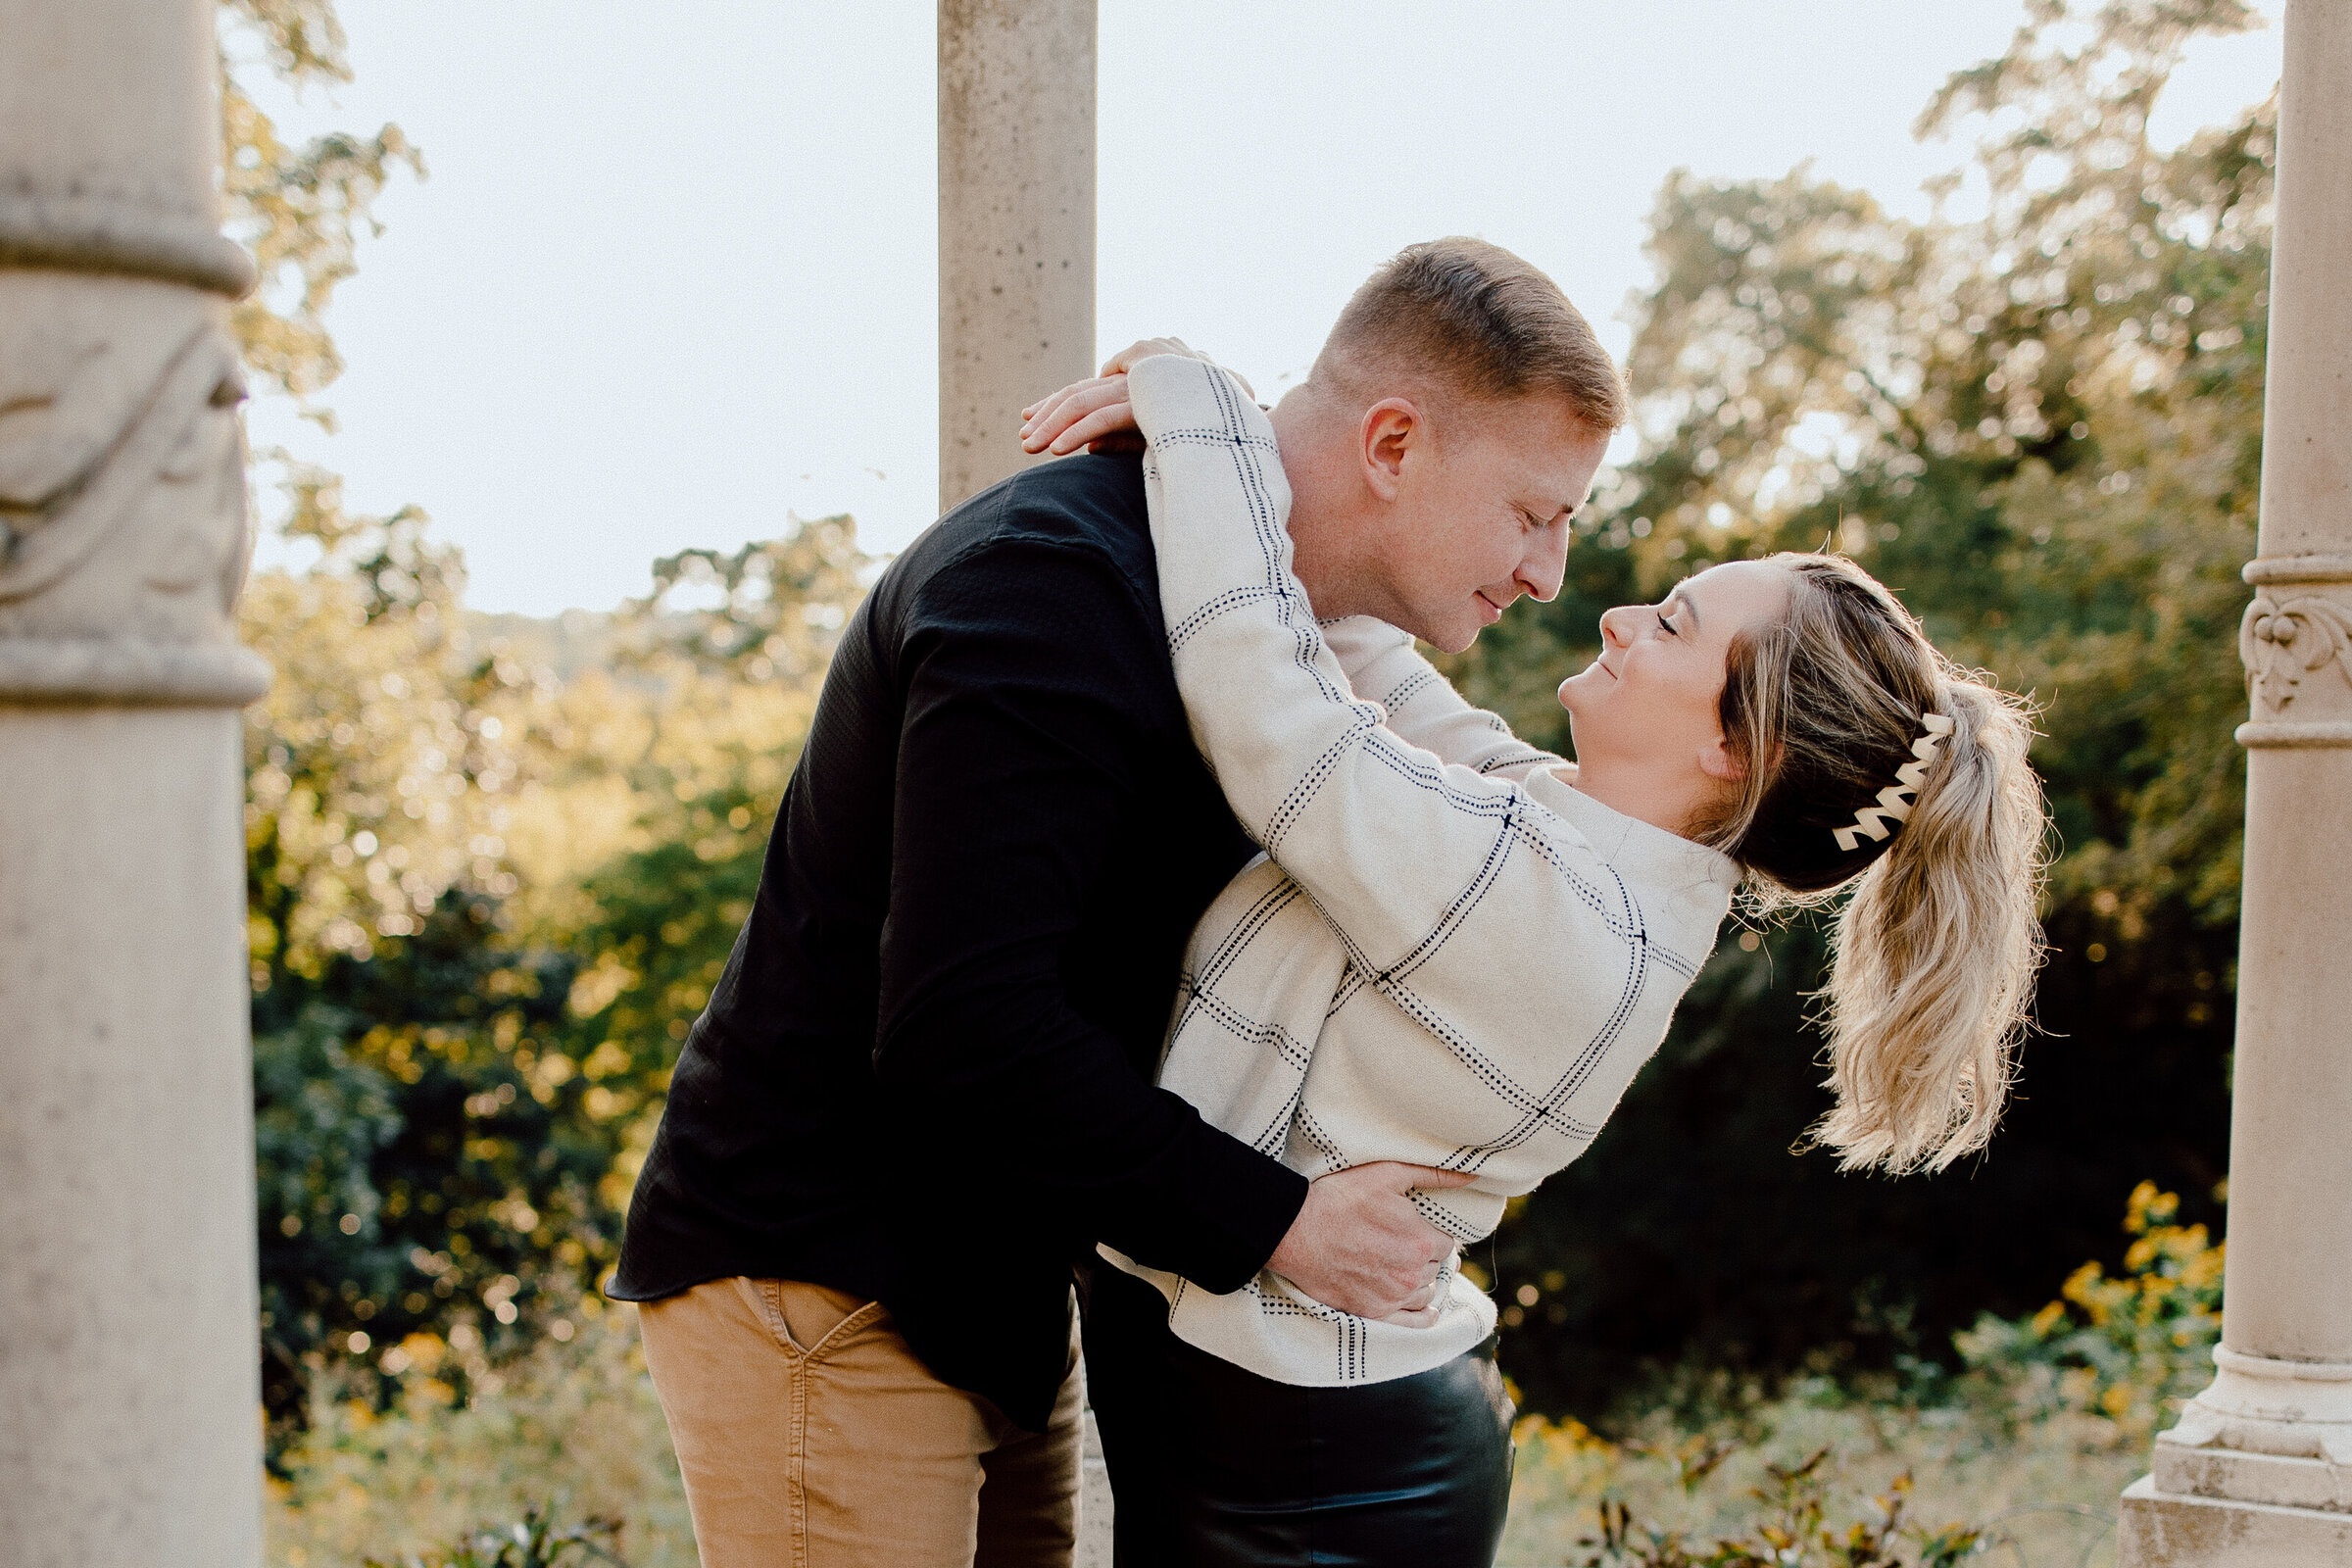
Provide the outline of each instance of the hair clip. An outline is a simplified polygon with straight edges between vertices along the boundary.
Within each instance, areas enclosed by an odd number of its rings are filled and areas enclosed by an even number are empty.
[[[1954,720],[1945,714],[1931,712],[1922,715],[1923,733],[1910,749],[1915,760],[1896,769],[1897,784],[1880,790],[1875,804],[1860,808],[1852,825],[1832,830],[1839,851],[1853,852],[1864,836],[1876,842],[1887,839],[1892,831],[1888,821],[1898,824],[1910,816],[1916,794],[1924,783],[1928,764],[1936,757],[1938,744],[1955,729]]]

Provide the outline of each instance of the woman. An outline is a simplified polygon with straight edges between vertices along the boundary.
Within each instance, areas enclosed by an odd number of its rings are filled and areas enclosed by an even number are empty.
[[[1837,926],[1828,1014],[1836,1105],[1816,1134],[1854,1166],[1940,1168],[1985,1143],[1996,1120],[2037,949],[2034,906],[2045,819],[2019,703],[1944,662],[1889,593],[1846,560],[1793,555],[1710,567],[1657,605],[1609,612],[1600,658],[1562,684],[1580,764],[1532,751],[1453,693],[1399,633],[1361,619],[1319,627],[1289,563],[1288,494],[1270,426],[1238,381],[1206,362],[1163,354],[1131,365],[1124,411],[1104,418],[1102,396],[1050,398],[1030,422],[1030,446],[1130,423],[1151,443],[1145,475],[1175,673],[1199,741],[1243,823],[1266,851],[1214,904],[1195,933],[1161,1078],[1217,1124],[1311,1177],[1373,1160],[1411,1161],[1470,1179],[1415,1193],[1423,1212],[1459,1243],[1490,1235],[1505,1204],[1582,1152],[1659,1040],[1741,882],[1764,905],[1817,900],[1853,885]],[[1376,1323],[1324,1307],[1270,1272],[1224,1298],[1107,1251],[1089,1307],[1089,1372],[1117,1476],[1121,1561],[1485,1564],[1498,1541],[1509,1477],[1508,1405],[1493,1363],[1494,1305],[1443,1258],[1430,1309]]]

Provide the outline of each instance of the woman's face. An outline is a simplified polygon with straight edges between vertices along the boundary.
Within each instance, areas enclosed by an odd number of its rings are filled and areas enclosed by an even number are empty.
[[[1657,606],[1619,606],[1600,617],[1604,648],[1592,664],[1560,684],[1559,699],[1568,711],[1581,771],[1634,772],[1665,782],[1687,767],[1725,786],[1740,776],[1741,766],[1725,748],[1719,709],[1730,647],[1740,632],[1772,624],[1787,612],[1789,588],[1788,568],[1769,562],[1723,563],[1683,581]]]

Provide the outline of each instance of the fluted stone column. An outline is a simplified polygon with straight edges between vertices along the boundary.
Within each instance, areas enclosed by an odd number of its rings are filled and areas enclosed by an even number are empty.
[[[2154,1473],[2125,1493],[2121,1562],[2126,1567],[2352,1568],[2352,2],[2290,0],[2286,9],[2258,558],[2243,572],[2256,591],[2240,635],[2252,713],[2236,735],[2249,750],[2244,900],[2234,1066],[2225,1322],[2216,1379],[2156,1445]]]
[[[1019,409],[1046,392],[1095,372],[1096,0],[940,0],[938,16],[939,151],[940,506],[943,511],[1032,462],[1018,447]]]
[[[249,548],[238,352],[224,331],[225,303],[252,283],[251,262],[219,232],[213,0],[0,0],[0,1563],[129,1568],[259,1563],[261,1459],[239,709],[266,689],[268,667],[235,644],[232,613]]]

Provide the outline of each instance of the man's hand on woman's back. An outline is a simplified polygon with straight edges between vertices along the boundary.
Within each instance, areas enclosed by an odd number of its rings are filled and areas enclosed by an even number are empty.
[[[1406,1196],[1415,1188],[1450,1188],[1469,1184],[1471,1175],[1394,1161],[1381,1160],[1316,1178],[1299,1212],[1267,1264],[1314,1299],[1355,1315],[1423,1327],[1438,1320],[1434,1282],[1454,1250],[1454,1240],[1424,1217]]]

